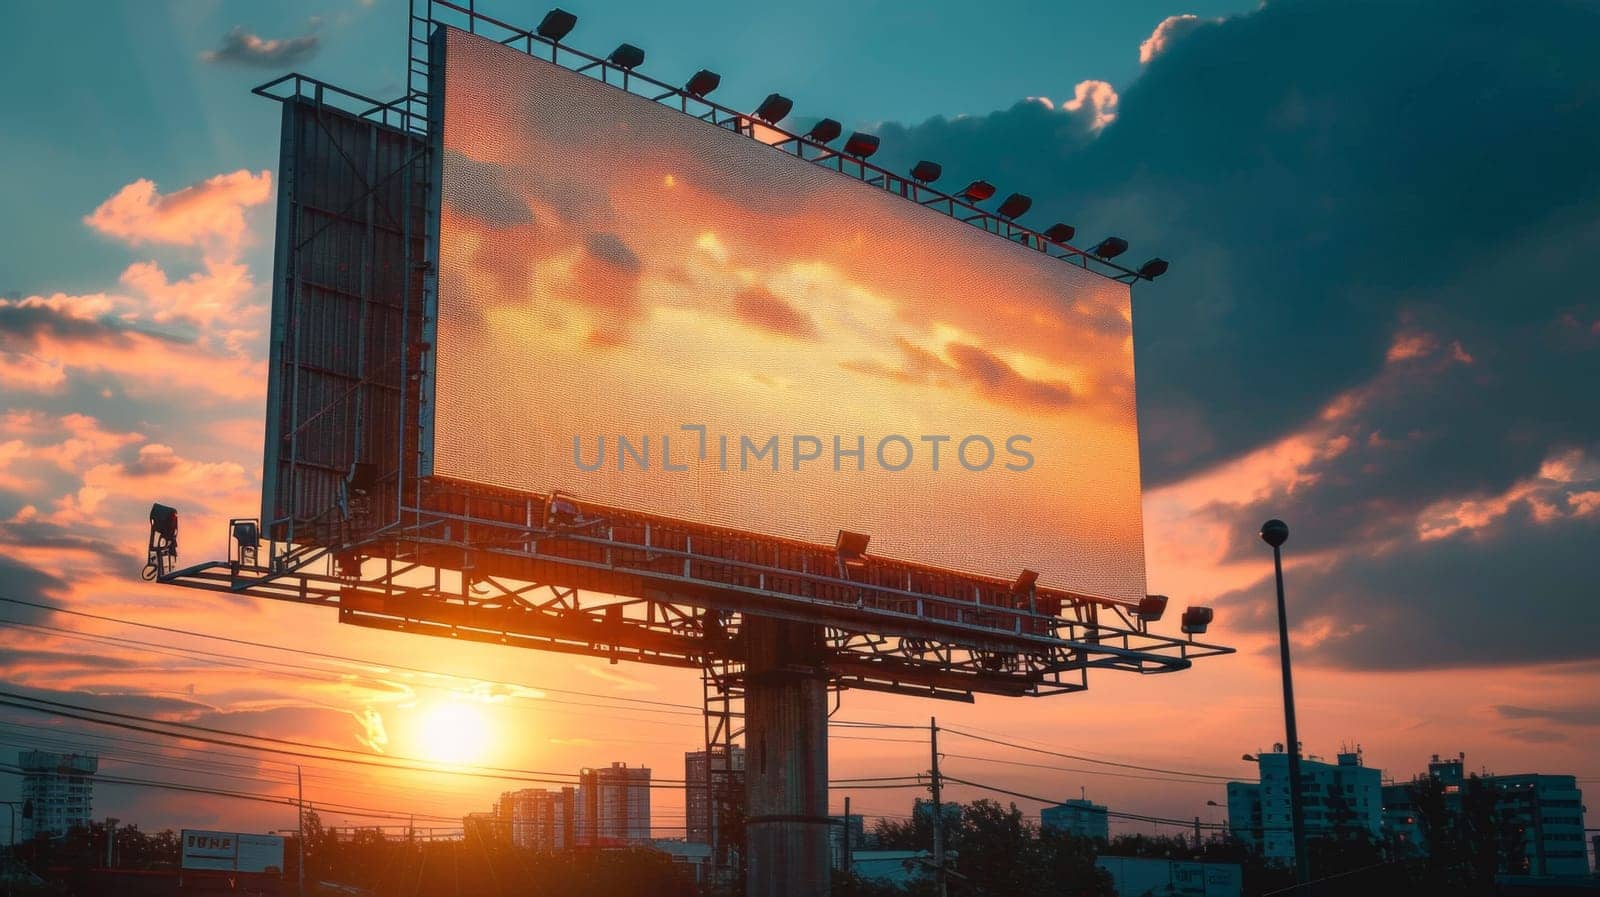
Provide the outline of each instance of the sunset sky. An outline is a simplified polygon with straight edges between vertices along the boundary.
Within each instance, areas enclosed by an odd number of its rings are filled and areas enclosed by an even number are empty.
[[[704,65],[724,74],[719,100],[748,109],[774,89],[796,99],[793,127],[826,115],[881,135],[886,166],[942,161],[946,186],[982,177],[1035,198],[1025,224],[1074,223],[1089,243],[1114,232],[1173,269],[1133,295],[1148,590],[1218,609],[1211,637],[1240,651],[1173,676],[1096,675],[1085,695],[958,705],[848,693],[841,718],[953,726],[1010,742],[1203,777],[1156,776],[963,739],[941,740],[949,774],[1036,794],[1092,798],[1128,812],[1206,818],[1225,797],[1218,777],[1254,775],[1238,757],[1283,740],[1268,550],[1254,536],[1268,516],[1288,520],[1287,568],[1302,739],[1313,755],[1361,744],[1368,763],[1406,780],[1434,753],[1466,752],[1469,769],[1574,774],[1600,788],[1600,616],[1594,609],[1600,538],[1600,308],[1589,269],[1600,243],[1600,65],[1585,48],[1600,19],[1581,4],[1270,2],[918,6],[917,14],[846,2],[784,11],[737,4],[577,3],[573,44],[604,53],[624,39],[647,49],[646,71],[675,82]],[[279,109],[247,88],[295,68],[373,95],[402,89],[404,5],[327,2],[126,5],[80,14],[38,4],[11,12],[28,39],[0,60],[9,83],[33,85],[13,102],[0,142],[9,163],[0,186],[0,665],[7,692],[405,758],[558,773],[618,759],[681,779],[683,754],[702,738],[696,675],[339,627],[331,613],[138,583],[150,502],[180,507],[184,563],[221,555],[226,517],[256,513],[258,502]],[[31,745],[99,749],[109,775],[289,796],[295,762],[0,708],[0,751]],[[308,801],[405,815],[445,828],[518,782],[305,762]],[[157,827],[282,828],[294,825],[289,807],[107,784],[96,788],[96,813]],[[832,747],[834,776],[910,775],[927,767],[925,740],[841,729]],[[903,815],[917,791],[858,792],[853,808]],[[681,824],[681,793],[655,791],[658,834]],[[43,603],[165,630],[40,610],[14,601]],[[0,800],[15,795],[16,777],[0,773]],[[296,648],[297,654],[186,633]]]

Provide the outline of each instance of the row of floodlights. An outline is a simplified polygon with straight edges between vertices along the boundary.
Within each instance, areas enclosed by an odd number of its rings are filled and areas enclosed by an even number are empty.
[[[549,11],[537,27],[536,34],[554,44],[559,44],[577,25],[577,16],[557,7]],[[775,127],[793,110],[793,100],[773,92],[763,100],[750,117]],[[846,139],[842,149],[844,154],[864,161],[879,150],[880,138],[869,133],[854,131]],[[708,69],[701,69],[687,80],[682,89],[683,93],[702,100],[720,86],[722,76]],[[634,44],[622,43],[606,59],[606,63],[630,72],[644,63],[645,52]],[[843,135],[842,125],[836,119],[822,118],[804,137],[815,145],[826,146]],[[1008,221],[1014,221],[1029,210],[1033,200],[1023,193],[1010,193],[1000,204],[994,214]],[[973,206],[993,198],[998,191],[992,183],[977,179],[957,193],[956,197]],[[1114,259],[1129,250],[1128,241],[1111,235],[1088,250],[1088,254],[1103,260]],[[911,168],[910,177],[922,185],[931,184],[942,176],[942,165],[923,159]],[[1075,235],[1075,227],[1057,222],[1041,232],[1044,238],[1064,248]],[[1152,280],[1167,272],[1169,265],[1165,259],[1152,258],[1138,268],[1136,274],[1143,279]]]
[[[836,541],[836,552],[842,573],[845,569],[863,567],[866,563],[870,535],[840,529]],[[1214,609],[1204,606],[1191,606],[1184,610],[1181,620],[1181,631],[1188,635],[1203,634],[1214,619]],[[1163,595],[1146,595],[1133,611],[1134,617],[1146,624],[1159,621],[1165,613],[1170,598]],[[1012,594],[1022,596],[1031,594],[1039,578],[1039,573],[1025,568],[1012,583]]]

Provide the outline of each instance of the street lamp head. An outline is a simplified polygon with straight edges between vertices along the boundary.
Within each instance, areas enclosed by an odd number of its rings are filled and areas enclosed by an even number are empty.
[[[1247,754],[1243,754],[1241,759],[1246,762],[1258,762],[1258,758],[1254,755],[1246,753]]]
[[[1278,548],[1286,542],[1289,534],[1287,525],[1284,521],[1277,519],[1270,519],[1261,525],[1260,536],[1263,541],[1274,548]]]

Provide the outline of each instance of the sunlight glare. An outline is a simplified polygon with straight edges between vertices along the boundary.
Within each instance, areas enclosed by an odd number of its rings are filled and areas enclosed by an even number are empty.
[[[479,705],[460,702],[435,704],[426,710],[419,721],[417,736],[425,758],[436,762],[455,765],[464,765],[478,762],[484,755],[489,745],[490,725],[483,708]]]

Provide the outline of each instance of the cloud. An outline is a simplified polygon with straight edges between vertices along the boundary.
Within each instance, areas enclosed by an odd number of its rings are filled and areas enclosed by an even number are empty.
[[[231,173],[217,175],[205,181],[168,194],[161,194],[152,180],[140,179],[128,184],[85,217],[85,223],[100,232],[135,246],[151,244],[197,247],[219,246],[236,251],[248,232],[243,210],[266,203],[272,196],[272,179],[269,171],[254,173],[242,169]]]
[[[1206,25],[1221,22],[1222,18],[1202,18],[1194,14],[1180,14],[1169,16],[1159,23],[1148,38],[1141,43],[1139,53],[1141,64],[1147,64],[1174,44],[1197,29]]]
[[[606,232],[593,232],[586,237],[586,247],[589,254],[595,258],[621,271],[637,274],[642,268],[639,258],[623,241],[619,235]]]
[[[521,187],[504,166],[472,159],[452,149],[445,149],[443,163],[450,188],[444,195],[451,208],[464,216],[474,218],[493,230],[524,226],[534,223],[534,216]]]
[[[1174,262],[1164,279],[1137,287],[1134,307],[1147,483],[1170,483],[1298,430],[1316,408],[1380,372],[1402,317],[1475,361],[1438,414],[1423,405],[1392,410],[1454,431],[1431,446],[1432,459],[1455,453],[1451,474],[1503,486],[1541,461],[1541,446],[1600,438],[1600,415],[1572,415],[1581,387],[1597,377],[1589,262],[1600,248],[1600,128],[1583,85],[1600,78],[1600,68],[1576,37],[1600,27],[1594,7],[1540,2],[1537,13],[1474,3],[1472,17],[1445,0],[1404,5],[1311,1],[1272,5],[1192,30],[1119,91],[1115,122],[1098,130],[1085,108],[1068,116],[1034,101],[984,115],[884,127],[882,156],[890,168],[938,158],[952,183],[982,177],[1035,198],[1027,223],[1071,222],[1089,243],[1111,233],[1130,239],[1133,263],[1157,254]],[[1492,246],[1467,236],[1461,221],[1503,221]],[[1529,60],[1583,58],[1583,72],[1557,71]],[[1459,78],[1461,58],[1486,60]],[[1508,39],[1527,52],[1504,53]]]
[[[1070,389],[1063,385],[1033,380],[1024,377],[1003,360],[981,348],[960,343],[952,343],[945,348],[958,375],[972,383],[982,392],[995,399],[1023,404],[1059,408],[1071,404],[1073,396]]]
[[[733,299],[733,309],[738,318],[768,332],[796,339],[810,340],[817,338],[817,326],[811,317],[763,287],[753,286],[736,293]]]
[[[1494,709],[1498,716],[1507,720],[1524,720],[1557,723],[1563,725],[1591,727],[1600,725],[1600,705],[1558,708],[1538,707],[1526,707],[1514,705],[1497,705]]]
[[[1588,518],[1553,526],[1533,525],[1525,518],[1474,539],[1455,539],[1424,545],[1406,543],[1384,552],[1348,551],[1298,565],[1285,572],[1295,636],[1296,661],[1350,669],[1392,671],[1558,664],[1600,658],[1600,627],[1593,622],[1591,595],[1573,580],[1574,572],[1592,568],[1593,547],[1600,538],[1600,520]],[[1276,627],[1270,580],[1264,579],[1215,599],[1219,617],[1232,630],[1268,633]]]
[[[250,32],[242,26],[235,26],[223,38],[218,49],[202,51],[199,57],[206,62],[262,67],[276,67],[289,66],[308,59],[315,55],[320,45],[319,37],[310,33],[290,38],[266,39]]]
[[[847,370],[870,374],[899,382],[932,383],[954,388],[969,388],[992,402],[1023,407],[1052,409],[1069,407],[1074,401],[1073,391],[1068,385],[1026,377],[1007,361],[980,347],[957,341],[948,342],[936,353],[901,338],[896,338],[895,348],[900,357],[893,363],[872,359],[848,359],[839,365]]]
[[[1075,86],[1073,98],[1062,103],[1061,110],[1070,113],[1077,113],[1088,117],[1090,131],[1098,131],[1115,121],[1119,98],[1114,88],[1108,82],[1096,80],[1085,80]]]
[[[92,316],[96,297],[57,296],[29,297],[19,301],[0,300],[0,384],[9,390],[46,395],[64,393],[75,379],[110,378],[121,389],[141,396],[170,396],[176,388],[191,396],[211,396],[229,399],[254,398],[264,393],[264,364],[232,350],[210,351],[189,338],[136,327],[136,319]]]

